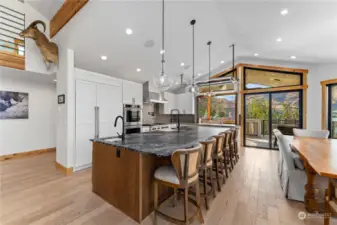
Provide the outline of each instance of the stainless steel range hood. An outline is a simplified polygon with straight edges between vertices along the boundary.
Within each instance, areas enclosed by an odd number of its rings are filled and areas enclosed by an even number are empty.
[[[153,92],[151,92],[149,86],[149,82],[145,82],[143,85],[143,102],[146,103],[164,103],[162,104],[169,102],[165,99],[163,91],[159,93]]]

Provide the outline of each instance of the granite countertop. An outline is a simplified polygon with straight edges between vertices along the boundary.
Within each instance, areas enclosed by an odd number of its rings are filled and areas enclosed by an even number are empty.
[[[91,139],[91,141],[119,147],[121,147],[147,154],[152,154],[158,156],[170,156],[175,150],[183,148],[189,148],[197,146],[200,141],[204,141],[208,139],[212,136],[225,131],[229,129],[229,128],[202,127],[194,125],[195,126],[182,127],[180,132],[176,131],[165,132],[161,131],[141,133],[135,134],[126,135],[124,142],[121,140],[114,140],[111,138],[105,138]]]

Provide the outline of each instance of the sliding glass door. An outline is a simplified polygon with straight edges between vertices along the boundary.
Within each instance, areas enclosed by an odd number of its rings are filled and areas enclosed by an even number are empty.
[[[337,84],[333,84],[335,85],[330,85],[328,91],[328,128],[330,131],[330,137],[333,138],[337,138]]]
[[[284,135],[292,135],[292,129],[295,127],[302,127],[301,121],[302,115],[301,107],[302,103],[302,91],[293,91],[289,92],[277,92],[246,94],[244,100],[245,107],[244,130],[244,146],[273,149],[277,149],[278,147],[276,139],[273,134],[273,129],[279,129]]]

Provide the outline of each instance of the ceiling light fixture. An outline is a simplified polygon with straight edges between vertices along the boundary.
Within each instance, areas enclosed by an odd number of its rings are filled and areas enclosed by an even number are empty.
[[[162,92],[167,91],[173,84],[173,80],[164,72],[165,58],[165,54],[162,53],[161,56],[162,56],[161,63],[161,70],[160,74],[154,76],[153,78],[153,82],[156,87]],[[161,50],[165,50],[165,8],[165,4],[164,0],[162,2],[162,46]]]
[[[101,56],[101,60],[107,60],[107,56]]]
[[[260,55],[258,53],[254,53],[255,58],[256,57]]]
[[[191,93],[195,95],[197,95],[199,93],[199,89],[195,83],[195,28],[194,30],[195,26],[196,20],[192,20],[190,23],[191,26],[192,24],[192,84],[188,86],[187,86],[186,90]]]
[[[165,50],[163,49],[159,51],[161,52],[160,53],[161,55],[165,53]]]
[[[280,37],[275,40],[278,42],[282,42],[283,41],[282,38],[280,38]]]
[[[183,66],[186,64],[182,62],[180,65]]]
[[[210,40],[209,42],[207,42],[208,47],[209,45],[209,82],[211,79],[211,68],[212,70],[211,65],[211,43],[212,43]],[[209,89],[207,95],[209,97],[213,96],[214,95],[213,91],[211,91],[210,85],[210,81],[209,83]]]
[[[200,76],[203,74],[199,73],[196,75]]]
[[[139,68],[137,68],[137,72],[141,72],[142,70]]]
[[[293,59],[296,59],[296,56],[292,56],[289,58]]]
[[[55,79],[52,81],[57,82],[57,80]]]
[[[126,29],[126,34],[129,35],[131,35],[133,32],[133,30],[129,28]]]
[[[284,16],[288,14],[289,12],[287,8],[283,9],[282,9],[280,13],[280,14]]]
[[[225,62],[223,61],[219,62],[222,64]]]

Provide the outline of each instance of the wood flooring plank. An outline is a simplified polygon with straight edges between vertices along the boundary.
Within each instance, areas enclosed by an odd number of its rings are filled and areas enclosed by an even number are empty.
[[[92,192],[91,177],[91,168],[66,176],[56,171],[54,164],[55,160],[55,153],[47,153],[26,158],[21,158],[0,162],[0,225],[7,225],[130,225],[137,225],[137,223],[103,200]],[[284,198],[277,175],[278,152],[251,148],[241,148],[240,153],[240,159],[234,168],[222,189],[215,199],[210,198],[210,210],[206,211],[204,205],[202,210],[206,225],[323,225],[323,218],[309,218],[304,221],[298,220],[298,212],[305,211],[303,203],[288,200]],[[153,214],[143,220],[142,225],[153,225]],[[159,218],[158,225],[171,225]],[[332,220],[331,225],[337,225],[336,220]],[[200,223],[196,220],[192,225]]]

